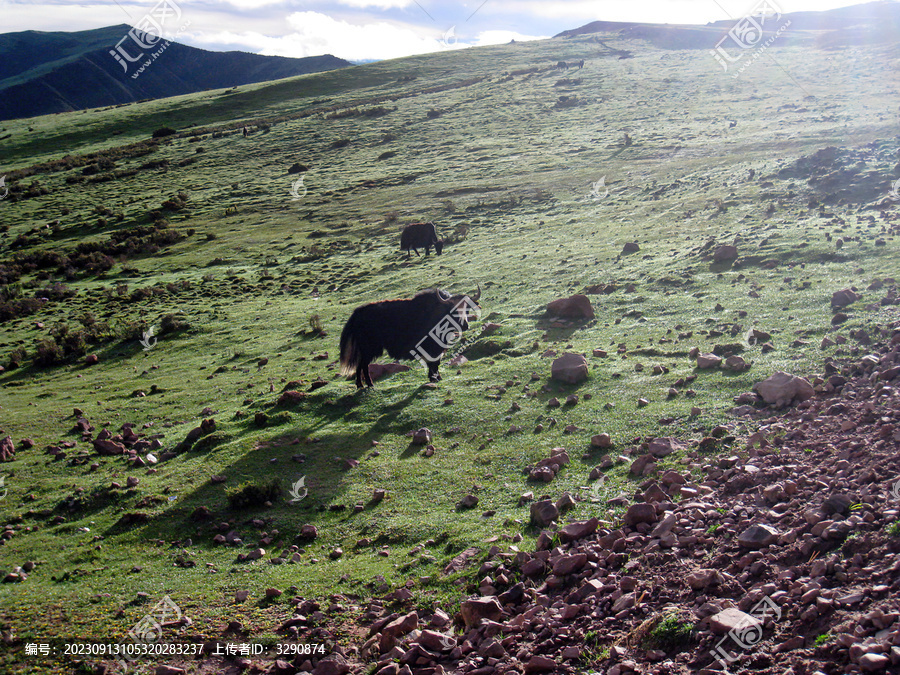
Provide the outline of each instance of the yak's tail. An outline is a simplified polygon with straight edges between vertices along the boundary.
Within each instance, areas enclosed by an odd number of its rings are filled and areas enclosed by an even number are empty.
[[[353,375],[357,372],[362,356],[359,349],[354,335],[356,323],[355,313],[349,319],[342,332],[340,340],[340,356],[341,374],[347,376]]]

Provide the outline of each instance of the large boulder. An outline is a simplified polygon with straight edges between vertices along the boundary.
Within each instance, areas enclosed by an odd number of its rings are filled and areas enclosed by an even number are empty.
[[[706,369],[717,368],[722,361],[722,358],[712,353],[702,353],[697,356],[697,369]]]
[[[588,368],[586,360],[582,355],[573,353],[566,353],[553,361],[551,367],[551,378],[558,381],[571,384],[576,384],[587,379],[588,373]]]
[[[586,295],[580,294],[576,294],[566,298],[558,299],[549,303],[547,307],[547,314],[556,317],[574,319],[591,319],[596,317],[590,301]]]
[[[775,404],[778,408],[796,402],[804,401],[814,396],[814,389],[808,380],[781,371],[777,371],[765,380],[754,384],[753,389],[767,404]]]

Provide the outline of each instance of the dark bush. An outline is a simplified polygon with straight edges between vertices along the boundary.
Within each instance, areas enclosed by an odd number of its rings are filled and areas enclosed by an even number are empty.
[[[62,350],[54,340],[44,338],[37,345],[33,357],[34,365],[41,367],[52,366],[63,361],[63,354]]]
[[[44,303],[36,298],[24,298],[16,300],[0,302],[0,323],[33,314],[39,310]]]
[[[176,134],[177,132],[176,130],[169,127],[163,127],[156,130],[152,133],[152,138],[156,139],[165,137]]]
[[[228,492],[228,500],[230,508],[235,509],[242,509],[262,506],[267,502],[274,502],[281,493],[281,488],[280,483],[277,479],[273,479],[266,483],[261,482],[245,484]]]
[[[160,330],[160,335],[163,335],[178,332],[190,329],[191,327],[190,323],[182,316],[171,314],[162,316]]]
[[[162,159],[160,160],[153,160],[144,164],[139,167],[142,170],[149,170],[163,168],[167,167],[169,164],[169,159]]]
[[[53,301],[57,301],[73,297],[78,293],[62,283],[58,282],[54,282],[37,291],[36,297],[45,297]]]

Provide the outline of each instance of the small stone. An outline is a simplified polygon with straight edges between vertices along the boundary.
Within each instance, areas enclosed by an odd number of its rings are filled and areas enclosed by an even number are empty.
[[[555,520],[559,517],[559,511],[552,501],[548,500],[541,500],[531,504],[530,510],[531,520],[540,527],[545,527]]]
[[[472,494],[468,494],[459,501],[456,508],[463,509],[467,509],[472,508],[478,504],[478,497]]]
[[[423,427],[414,432],[412,440],[412,445],[426,445],[432,442],[432,432],[428,429]]]
[[[758,631],[762,631],[762,624],[758,619],[751,615],[734,608],[729,608],[709,617],[709,624],[710,628],[716,635],[724,635],[732,631],[746,631],[750,629],[754,629]]]
[[[757,549],[764,548],[776,542],[779,535],[777,530],[767,525],[756,524],[750,526],[741,533],[737,539],[738,543],[746,548]]]

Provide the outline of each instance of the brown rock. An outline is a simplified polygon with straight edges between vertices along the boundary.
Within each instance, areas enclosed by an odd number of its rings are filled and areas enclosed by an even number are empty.
[[[183,675],[187,672],[183,669],[178,667],[166,665],[161,665],[156,667],[155,671],[155,675]]]
[[[677,439],[670,437],[660,437],[651,441],[648,447],[649,453],[655,457],[664,457],[674,452],[684,449],[684,446]]]
[[[526,674],[553,671],[557,670],[557,663],[551,658],[541,655],[533,655],[524,666],[524,671]]]
[[[410,632],[418,627],[419,623],[419,618],[417,612],[413,611],[386,624],[381,630],[382,634],[397,638]]]
[[[560,576],[564,576],[580,570],[587,564],[587,555],[584,553],[576,553],[578,554],[561,556],[551,560],[552,570],[555,575]]]
[[[559,511],[552,501],[548,500],[543,500],[531,503],[530,511],[531,521],[540,527],[545,527],[555,520],[559,517]]]
[[[652,504],[644,503],[637,503],[629,507],[625,514],[624,519],[625,526],[633,526],[642,523],[654,524],[657,520],[656,508]]]
[[[747,362],[740,356],[736,355],[733,355],[726,358],[722,366],[725,370],[733,372],[742,372],[749,369],[752,365]]]
[[[606,433],[603,433],[595,435],[591,438],[591,445],[592,447],[605,449],[613,447],[613,444],[611,440],[610,434]]]
[[[847,306],[859,300],[861,296],[850,289],[843,289],[832,294],[831,303],[832,309],[839,309]]]
[[[730,245],[721,245],[715,250],[713,257],[713,262],[727,262],[736,260],[738,257],[738,251],[736,246]]]
[[[648,467],[652,466],[655,467],[656,462],[656,458],[649,454],[645,454],[637,458],[630,466],[630,472],[638,476],[645,475],[648,471]]]
[[[477,626],[483,618],[493,621],[498,621],[502,615],[502,608],[498,600],[495,596],[487,596],[485,597],[475,598],[463,601],[461,608],[461,612],[463,620],[467,629]]]
[[[722,363],[722,358],[712,353],[697,354],[697,368],[702,369],[709,369],[716,368]]]
[[[748,630],[750,627],[761,631],[762,627],[761,622],[753,616],[734,608],[730,608],[722,611],[709,617],[710,630],[719,635],[724,635],[733,630],[738,632]]]
[[[551,379],[570,384],[576,384],[585,380],[588,376],[588,368],[586,360],[582,355],[573,353],[566,353],[553,361],[551,367]]]
[[[708,587],[720,583],[720,576],[718,571],[714,569],[700,569],[693,572],[686,577],[687,584],[694,590],[702,590]]]
[[[863,672],[870,672],[883,671],[891,662],[890,658],[882,654],[868,653],[861,656],[858,661],[860,668]]]
[[[426,445],[432,442],[432,432],[428,429],[423,427],[414,432],[412,439],[412,445]]]
[[[93,442],[94,447],[100,455],[109,456],[120,455],[126,452],[125,446],[120,443],[110,440],[95,439]]]
[[[13,442],[10,436],[7,436],[0,440],[0,462],[14,461],[15,457],[15,450]]]
[[[444,652],[452,650],[457,644],[456,639],[449,635],[428,629],[422,631],[417,640],[418,644],[430,651],[435,652]]]
[[[377,363],[373,363],[369,365],[369,374],[372,381],[375,381],[387,376],[400,372],[404,372],[410,370],[410,366],[398,363],[387,363],[383,364]],[[355,376],[350,376],[350,380]]]
[[[753,389],[766,403],[779,406],[787,405],[795,401],[804,401],[814,396],[815,392],[808,380],[781,371],[777,371],[764,381],[754,384]]]
[[[351,667],[344,656],[338,653],[331,653],[320,660],[313,670],[311,675],[344,675],[350,671]],[[295,672],[292,667],[289,672]]]
[[[472,508],[478,504],[478,497],[474,495],[469,494],[462,498],[457,504],[457,508],[463,509],[467,509]]]
[[[561,543],[565,544],[588,536],[596,531],[600,521],[596,518],[591,518],[590,520],[572,523],[560,529],[557,534]]]
[[[555,300],[549,303],[547,307],[547,314],[555,317],[575,319],[591,319],[596,317],[590,301],[588,297],[582,294],[576,294],[566,298]]]
[[[755,524],[744,530],[737,538],[737,542],[742,546],[753,549],[759,549],[771,545],[777,541],[780,532],[768,525]]]

